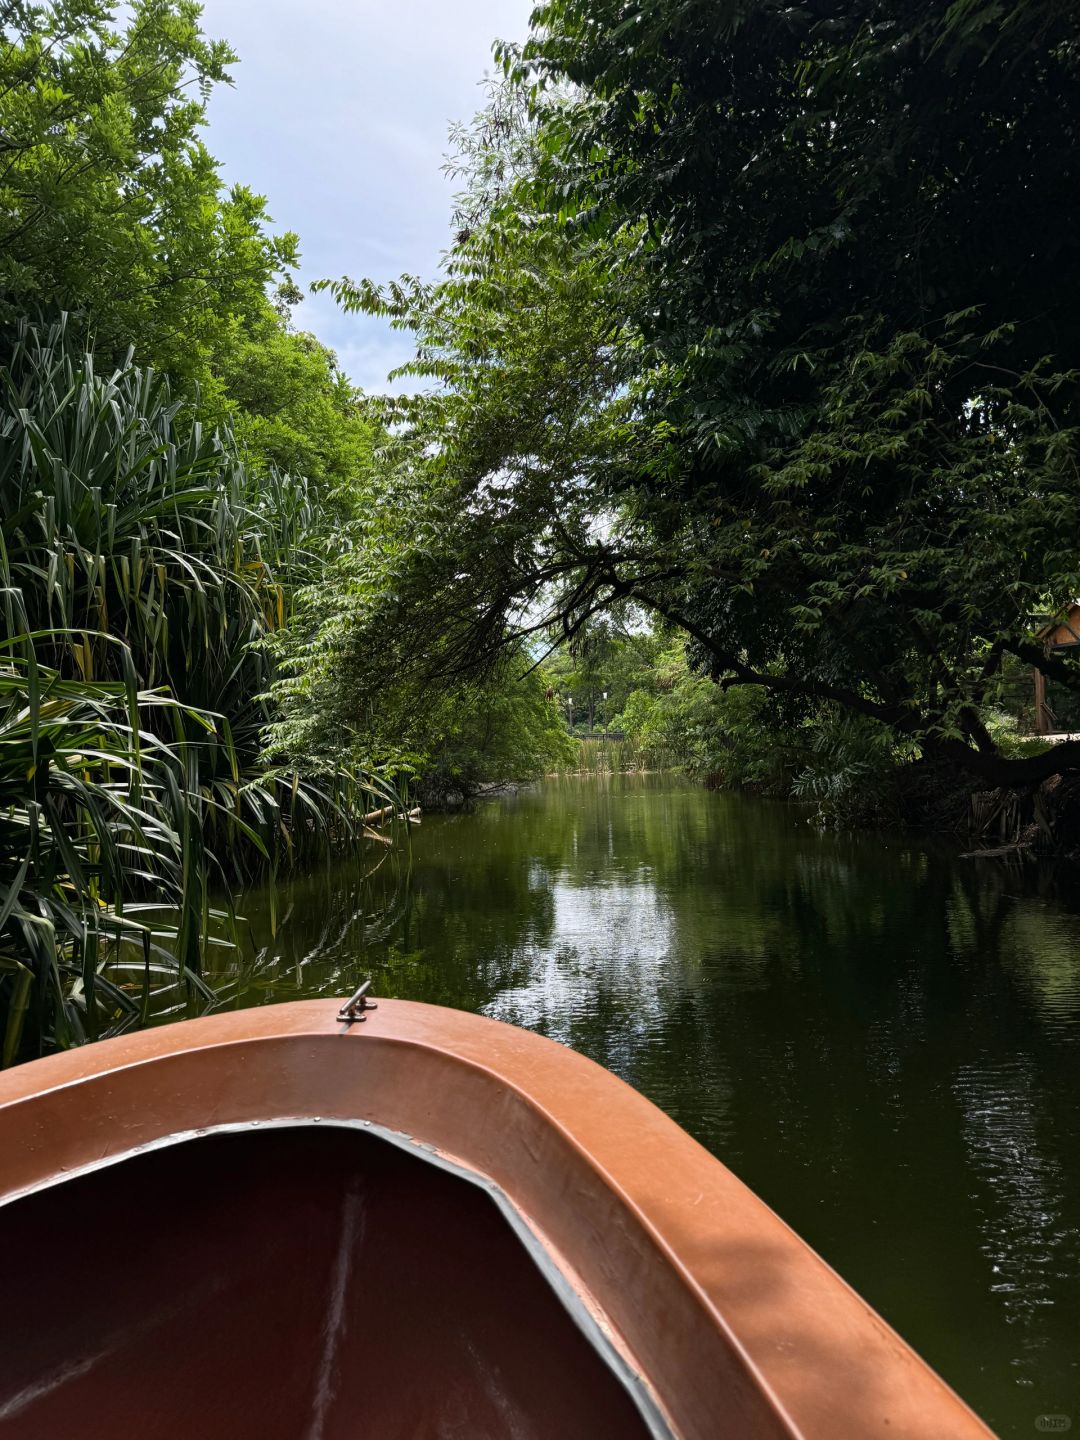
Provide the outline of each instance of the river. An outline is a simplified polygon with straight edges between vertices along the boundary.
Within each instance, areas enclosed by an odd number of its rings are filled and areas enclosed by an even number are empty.
[[[371,973],[374,992],[460,1007],[528,1027],[585,1052],[647,1094],[747,1182],[888,1319],[1003,1436],[1031,1435],[1041,1413],[1080,1415],[1080,889],[1066,872],[966,859],[901,838],[823,835],[792,808],[739,795],[709,793],[673,776],[557,780],[483,802],[471,813],[427,817],[370,877],[355,860],[279,888],[274,922],[266,891],[241,897],[253,947],[241,971],[216,977],[237,1005],[345,993]]]

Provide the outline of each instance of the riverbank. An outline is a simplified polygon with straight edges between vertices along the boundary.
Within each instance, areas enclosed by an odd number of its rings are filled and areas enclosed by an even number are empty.
[[[822,828],[855,832],[874,830],[905,831],[917,836],[948,838],[980,855],[1028,853],[1033,856],[1066,858],[1080,853],[1080,781],[1056,776],[1035,787],[986,789],[974,777],[922,760],[824,764],[808,772],[806,747],[775,768],[773,775],[754,779],[739,778],[743,772],[675,763],[671,751],[645,747],[628,738],[615,742],[599,737],[575,737],[575,758],[559,775],[581,777],[620,774],[677,773],[709,790],[751,795],[789,803],[798,814]],[[808,774],[820,783],[799,785]]]
[[[884,822],[921,835],[950,837],[969,847],[968,854],[1025,854],[1044,859],[1066,859],[1080,854],[1080,778],[1055,776],[1035,786],[986,788],[976,778],[919,761],[898,768],[890,775],[881,778],[875,790],[852,798],[851,828],[870,828]]]

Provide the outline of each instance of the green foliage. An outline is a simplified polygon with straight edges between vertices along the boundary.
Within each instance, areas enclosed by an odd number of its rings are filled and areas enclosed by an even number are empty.
[[[781,717],[770,713],[767,697],[755,690],[723,690],[688,667],[684,642],[675,640],[660,650],[647,684],[633,690],[613,724],[637,746],[648,769],[674,765],[713,784],[752,787],[785,794],[796,744],[793,736],[785,733]]]
[[[208,95],[235,58],[224,42],[206,40],[199,28],[200,6],[193,0],[135,0],[119,24],[116,6],[96,0],[59,0],[41,5],[18,0],[5,7],[5,42],[0,60],[0,291],[8,319],[60,310],[77,312],[85,335],[93,333],[99,355],[119,359],[134,340],[144,360],[187,382],[206,379],[212,357],[235,329],[268,309],[267,285],[296,262],[296,236],[270,236],[262,201],[241,185],[222,196],[216,164],[200,138]]]
[[[432,687],[404,664],[394,676],[395,654],[380,663],[378,687],[373,689],[367,664],[350,646],[354,635],[366,633],[362,617],[372,589],[360,581],[368,567],[368,554],[359,543],[317,587],[301,594],[297,621],[272,640],[280,676],[272,689],[277,711],[269,732],[267,755],[316,771],[363,763],[407,788],[423,805],[440,804],[455,796],[466,797],[486,784],[528,780],[558,768],[567,761],[571,748],[557,705],[548,697],[546,683],[523,650],[509,650],[485,673],[446,679]]]
[[[142,687],[163,689],[183,706],[222,718],[188,755],[189,781],[261,835],[261,850],[284,861],[309,840],[319,848],[336,830],[350,833],[368,801],[367,782],[356,784],[335,766],[321,772],[331,789],[304,787],[293,772],[265,776],[261,753],[274,668],[267,641],[290,620],[297,588],[324,574],[323,538],[332,531],[337,516],[304,479],[272,470],[255,472],[242,462],[228,430],[209,432],[173,398],[168,380],[130,360],[107,376],[97,373],[93,356],[75,354],[57,329],[46,337],[24,330],[7,369],[0,372],[0,510],[4,539],[0,558],[8,631],[56,631],[45,644],[45,656],[64,677],[92,682],[134,673]]]
[[[1035,756],[1046,752],[1050,747],[1050,742],[1036,735],[1022,733],[1014,716],[998,709],[991,709],[986,720],[987,728],[1001,753],[1013,757]]]
[[[211,87],[226,80],[232,52],[201,34],[195,0],[59,0],[38,4],[6,5],[0,79],[0,494],[5,726],[0,858],[0,1029],[7,1022],[6,1059],[77,1041],[141,1019],[161,976],[198,986],[209,929],[208,890],[362,836],[364,812],[390,793],[368,770],[337,765],[302,775],[285,760],[269,768],[261,756],[275,662],[266,640],[290,622],[297,587],[314,582],[341,547],[339,520],[353,509],[349,492],[369,473],[375,424],[328,350],[290,328],[296,237],[272,235],[262,200],[240,185],[225,193],[201,134]],[[126,966],[136,947],[138,1003],[116,968]],[[147,907],[156,915],[152,933],[132,919]]]
[[[377,428],[362,400],[337,365],[336,357],[312,336],[287,330],[272,310],[222,350],[216,361],[218,383],[226,396],[234,436],[240,453],[258,468],[268,467],[304,479],[322,497],[341,496],[346,509],[351,492],[368,476]]]
[[[168,381],[128,360],[112,373],[98,373],[93,355],[74,352],[59,327],[46,337],[24,327],[0,379],[0,594],[11,666],[5,681],[1,865],[11,903],[0,931],[6,974],[0,981],[0,1009],[7,1007],[12,1028],[8,1054],[77,1041],[139,1017],[107,975],[124,958],[134,900],[179,912],[169,949],[155,930],[155,972],[198,976],[207,939],[209,888],[362,835],[362,815],[386,787],[365,772],[338,767],[311,777],[262,764],[261,749],[274,666],[262,641],[288,622],[296,586],[319,575],[323,561],[312,542],[333,523],[305,481],[244,467],[228,432],[208,432],[172,395]],[[28,1003],[36,1019],[24,1040],[20,1025]]]
[[[1077,687],[1076,657],[1046,655],[1035,618],[1076,593],[1080,579],[1067,518],[1080,502],[1076,441],[1080,419],[1080,241],[1076,227],[1078,16],[1048,0],[1012,7],[870,0],[806,9],[757,0],[708,7],[667,0],[552,0],[537,9],[531,41],[504,54],[508,80],[462,145],[466,182],[444,280],[433,286],[338,284],[345,305],[385,315],[418,335],[414,374],[441,387],[400,407],[395,495],[402,503],[389,566],[350,643],[368,656],[377,634],[398,660],[434,676],[479,664],[532,629],[572,640],[606,610],[634,604],[691,637],[693,667],[727,686],[768,691],[794,728],[834,705],[887,728],[896,743],[999,784],[1030,783],[1080,763],[1080,745],[1022,758],[1002,754],[984,720],[1006,656]]]
[[[592,697],[595,703],[594,723],[622,739],[578,740],[574,769],[681,769],[715,784],[746,786],[786,795],[807,745],[802,727],[791,728],[765,694],[753,688],[720,688],[688,665],[685,641],[638,627],[621,634],[605,621],[585,627],[567,649],[554,652],[543,664],[543,672],[564,719],[569,719],[568,695],[576,697],[576,716]]]
[[[379,724],[384,734],[407,744],[416,756],[413,790],[421,804],[439,804],[452,794],[470,796],[485,785],[535,779],[567,764],[571,750],[569,737],[537,671],[526,673],[528,662],[520,655],[509,655],[488,676],[441,689],[423,704],[410,704],[408,695],[387,695],[379,708]]]
[[[210,918],[209,887],[215,873],[206,853],[203,824],[207,808],[190,789],[187,776],[188,744],[165,744],[149,726],[161,715],[207,733],[214,727],[210,718],[178,707],[159,692],[136,690],[127,652],[116,646],[129,671],[125,682],[72,680],[39,663],[34,642],[24,634],[7,640],[0,668],[0,1061],[4,1066],[47,1049],[118,1033],[138,1023],[162,975],[185,984],[192,999],[205,1004],[214,998],[202,980]]]
[[[569,721],[570,715],[590,728],[611,725],[622,710],[631,691],[640,686],[650,686],[663,641],[641,623],[642,616],[627,616],[634,624],[619,624],[617,617],[608,617],[583,626],[569,643],[551,652],[543,662],[543,673],[561,710]]]
[[[0,66],[0,324],[68,316],[69,333],[108,369],[135,346],[141,363],[169,375],[174,395],[196,403],[200,418],[211,428],[229,418],[245,458],[302,476],[321,491],[349,485],[369,462],[371,428],[357,396],[329,353],[310,336],[291,330],[288,317],[301,295],[290,275],[299,258],[295,234],[273,235],[263,200],[241,185],[224,192],[216,164],[201,138],[212,86],[227,82],[234,57],[227,44],[203,36],[196,0],[140,0],[128,7],[88,0],[20,1],[5,7],[5,43]]]
[[[256,478],[241,465],[228,433],[208,432],[184,413],[166,378],[129,360],[114,372],[98,373],[93,355],[72,350],[57,327],[46,337],[24,329],[0,378],[0,512],[3,524],[2,577],[8,592],[8,629],[60,629],[49,645],[56,666],[88,681],[117,678],[121,640],[137,673],[148,687],[166,686],[182,703],[230,714],[236,740],[250,751],[263,717],[257,698],[270,679],[267,662],[251,642],[284,621],[295,581],[313,575],[317,562],[306,541],[318,524],[316,505],[305,482],[273,473]]]
[[[592,553],[593,502],[613,488],[629,413],[618,314],[612,303],[612,246],[608,243],[583,246],[542,217],[519,215],[509,188],[515,174],[531,163],[533,144],[518,95],[501,89],[474,131],[462,136],[462,164],[470,182],[455,219],[459,238],[441,282],[428,286],[408,276],[385,287],[343,280],[330,287],[345,308],[375,314],[417,334],[417,357],[403,372],[433,387],[398,401],[384,412],[395,428],[380,452],[379,512],[365,543],[364,603],[350,615],[348,645],[366,673],[394,677],[404,666],[430,679],[488,666],[501,647],[547,630],[548,589],[565,590],[576,623],[565,627],[568,639],[588,617],[601,584],[581,573],[581,555]]]
[[[792,781],[791,795],[812,805],[815,818],[820,824],[887,823],[896,821],[895,778],[901,758],[892,733],[884,726],[867,718],[826,707],[815,719],[803,765]]]
[[[644,515],[670,566],[662,584],[634,581],[636,595],[686,627],[715,674],[814,702],[834,701],[966,766],[1007,777],[979,712],[1005,654],[1041,664],[1033,623],[1047,596],[1071,596],[1076,586],[1075,551],[1060,520],[1080,499],[1075,453],[1080,325],[1069,295],[1080,268],[1075,232],[1077,15],[1046,0],[1028,0],[1005,15],[996,3],[911,5],[885,0],[802,9],[756,1],[712,8],[649,0],[628,12],[614,0],[555,0],[537,10],[535,36],[509,67],[543,86],[575,85],[576,100],[538,98],[535,117],[548,144],[531,193],[585,235],[636,233],[646,215],[650,240],[634,253],[642,420],[672,436],[667,471],[652,485],[632,476],[624,491],[638,521]]]
[[[897,795],[903,762],[912,758],[911,747],[898,746],[888,727],[824,703],[808,714],[792,711],[759,687],[722,687],[689,668],[685,642],[644,631],[620,639],[603,630],[581,670],[572,656],[556,655],[545,662],[544,671],[555,687],[575,683],[580,693],[583,675],[621,701],[619,711],[604,719],[621,739],[577,740],[572,768],[577,771],[679,768],[713,786],[742,787],[808,804],[820,824],[887,823],[898,820]],[[1046,746],[1017,740],[1015,722],[1002,715],[989,723],[1004,755],[1039,754]],[[629,670],[635,677],[634,689],[618,688]]]

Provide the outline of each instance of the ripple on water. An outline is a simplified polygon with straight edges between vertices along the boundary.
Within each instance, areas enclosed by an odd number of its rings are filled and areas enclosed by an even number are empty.
[[[977,1182],[975,1208],[979,1223],[979,1245],[986,1263],[985,1286],[1001,1308],[1006,1323],[1015,1329],[1013,1366],[1022,1373],[1036,1368],[1047,1339],[1040,1312],[1055,1303],[1063,1274],[1078,1274],[1077,1231],[1062,1218],[1068,1212],[1065,1179],[1059,1157],[1045,1142],[1040,1121],[1042,1110],[1031,1057],[1022,1056],[1007,1060],[988,1058],[984,1063],[961,1066],[953,1088],[963,1116],[962,1130],[970,1169]],[[1028,1377],[1020,1372],[1016,1383],[1024,1383]]]

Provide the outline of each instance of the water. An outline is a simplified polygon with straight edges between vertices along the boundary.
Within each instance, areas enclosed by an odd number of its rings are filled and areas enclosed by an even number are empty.
[[[901,840],[821,835],[790,808],[737,795],[711,794],[672,777],[562,780],[484,803],[474,813],[431,817],[366,881],[355,861],[280,892],[276,939],[266,893],[243,897],[256,958],[229,979],[234,1004],[346,993],[370,972],[374,991],[461,1007],[532,1028],[593,1056],[651,1097],[755,1189],[898,1329],[1002,1435],[1031,1435],[1041,1414],[1080,1416],[1080,894],[1069,874],[966,860]]]

